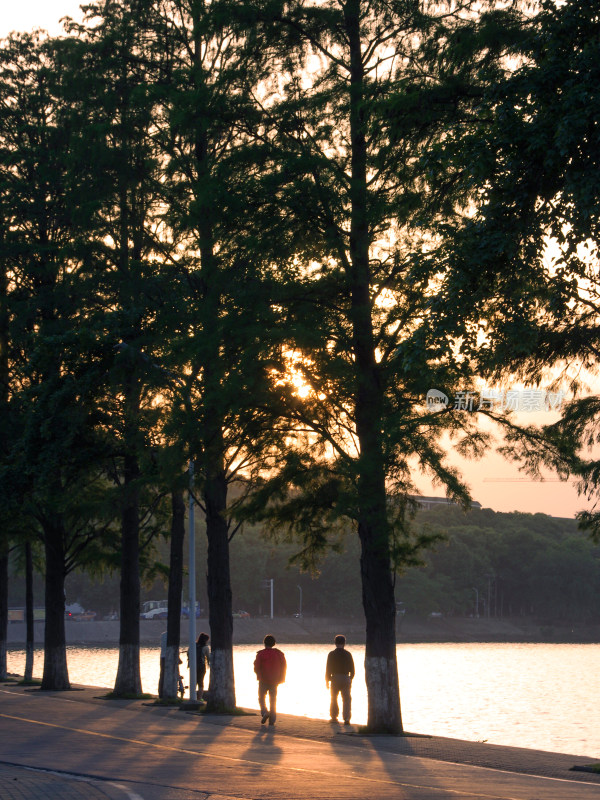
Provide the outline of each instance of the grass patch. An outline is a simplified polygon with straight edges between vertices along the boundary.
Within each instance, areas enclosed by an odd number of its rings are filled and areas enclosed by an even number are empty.
[[[192,713],[212,715],[235,716],[257,716],[257,712],[248,711],[238,707],[232,708],[234,709],[224,707],[208,711],[206,705]]]
[[[109,693],[101,696],[100,699],[114,699],[137,700],[148,700],[153,698],[153,695],[146,693],[136,694],[130,693],[132,694],[126,693],[121,694],[113,692]]]
[[[42,681],[39,679],[35,679],[27,680],[23,679],[18,681],[17,680],[17,685],[24,686],[41,686]]]
[[[370,736],[377,736],[382,735],[395,736],[407,738],[432,738],[431,735],[414,733],[406,731],[398,732],[390,730],[380,730],[374,731],[363,725],[364,726],[358,726],[356,732],[361,735]]]
[[[585,765],[577,765],[571,768],[571,771],[576,771],[592,773],[596,774],[600,774],[600,762],[595,764]]]
[[[383,735],[398,736],[402,736],[407,735],[402,732],[398,732],[394,730],[384,728],[380,730],[372,730],[365,726],[358,726],[358,732],[362,735]]]
[[[174,698],[155,698],[153,702],[144,704],[150,706],[179,706],[185,701],[179,697]]]

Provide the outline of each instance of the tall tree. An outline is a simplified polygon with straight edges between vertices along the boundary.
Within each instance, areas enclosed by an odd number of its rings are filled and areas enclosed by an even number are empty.
[[[185,386],[176,390],[170,430],[194,458],[198,501],[205,516],[208,551],[206,567],[212,652],[208,710],[235,707],[232,636],[233,630],[229,554],[229,541],[238,528],[231,518],[230,484],[248,480],[268,454],[268,445],[276,434],[266,399],[269,352],[264,336],[274,318],[252,220],[245,215],[246,189],[253,179],[241,154],[247,144],[248,87],[256,83],[260,60],[250,51],[244,31],[236,30],[212,4],[193,0],[166,0],[154,4],[155,37],[159,52],[167,54],[157,86],[162,93],[155,137],[166,179],[162,185],[168,231],[156,245],[163,258],[162,280],[168,281],[171,301],[158,310],[158,326],[164,326],[164,355],[160,363],[182,376]]]
[[[23,429],[30,441],[18,443],[30,456],[35,442],[38,457],[17,465],[32,483],[34,470],[44,469],[44,476],[37,472],[40,481],[56,500],[41,504],[40,519],[46,550],[46,639],[44,681],[46,688],[68,688],[64,632],[64,572],[66,531],[61,503],[64,476],[56,446],[59,433],[55,403],[64,383],[64,351],[59,347],[45,349],[49,336],[59,340],[66,308],[62,304],[68,261],[67,249],[70,233],[65,154],[70,147],[52,70],[55,63],[50,46],[33,37],[21,36],[9,40],[2,53],[3,112],[2,116],[3,186],[9,192],[8,233],[4,241],[4,257],[14,278],[12,316],[24,335],[20,337],[12,328],[24,366],[19,377],[20,384],[32,395],[28,423]],[[21,300],[17,311],[14,300]]]
[[[89,225],[95,206],[81,104],[83,86],[73,79],[81,52],[77,42],[16,34],[6,43],[1,55],[3,101],[0,130],[3,196],[7,197],[7,230],[2,256],[10,271],[8,313],[11,384],[11,448],[3,463],[3,492],[17,502],[20,514],[32,520],[44,543],[46,612],[43,687],[56,690],[69,688],[64,627],[64,579],[70,571],[84,562],[88,543],[109,531],[112,510],[102,510],[101,499],[104,477],[98,462],[98,445],[93,429],[91,399],[96,376],[87,359],[89,332],[85,323],[89,306],[89,275],[87,268]]]
[[[274,34],[269,45],[279,53],[278,68],[269,88],[256,97],[262,107],[265,162],[271,167],[265,181],[264,241],[294,241],[296,252],[288,270],[297,272],[284,306],[292,326],[278,380],[287,397],[288,417],[296,429],[296,443],[254,507],[259,518],[263,502],[276,525],[287,524],[304,538],[303,559],[307,567],[326,546],[343,517],[352,519],[361,543],[360,571],[367,632],[365,660],[370,731],[402,731],[396,655],[394,572],[415,561],[426,539],[412,533],[408,521],[414,470],[426,471],[458,501],[468,503],[468,486],[447,462],[439,439],[445,433],[456,438],[456,449],[481,454],[484,439],[468,413],[430,413],[423,398],[429,388],[442,388],[450,395],[474,377],[470,355],[479,322],[468,305],[448,309],[439,299],[452,264],[427,258],[451,220],[463,217],[464,209],[477,198],[460,177],[465,164],[442,164],[437,153],[453,130],[479,126],[477,106],[485,88],[503,77],[502,57],[519,28],[519,17],[510,11],[475,14],[475,4],[365,0],[334,0],[325,3],[285,2],[254,6],[255,18]]]
[[[91,123],[90,144],[97,156],[96,171],[99,182],[98,209],[92,234],[93,291],[97,299],[89,318],[95,338],[89,343],[98,365],[97,424],[104,435],[106,475],[114,482],[120,517],[120,627],[119,664],[114,690],[118,694],[138,694],[142,691],[139,658],[140,575],[143,546],[156,534],[155,517],[169,489],[156,485],[157,475],[154,453],[153,432],[161,411],[154,402],[157,382],[151,366],[140,356],[145,351],[151,354],[155,345],[153,319],[161,290],[157,282],[151,227],[157,224],[158,168],[150,134],[153,123],[153,102],[148,88],[155,77],[151,61],[153,52],[148,49],[149,31],[145,21],[151,4],[142,0],[126,3],[99,2],[86,6],[86,24],[70,26],[85,52],[82,67],[90,91],[85,107]]]
[[[595,497],[600,476],[599,463],[588,449],[597,438],[600,405],[593,376],[598,370],[600,289],[598,270],[600,231],[600,205],[599,196],[600,96],[598,89],[600,46],[600,19],[595,5],[578,0],[541,2],[539,12],[531,19],[521,45],[520,61],[507,82],[494,86],[482,97],[481,112],[486,128],[486,136],[457,137],[455,153],[463,149],[463,156],[476,165],[468,178],[482,186],[479,212],[450,241],[445,255],[461,265],[461,279],[454,281],[446,300],[459,305],[467,295],[489,324],[478,357],[484,364],[499,363],[530,382],[554,381],[556,390],[572,393],[575,398],[561,419],[522,449],[514,436],[509,441],[510,451],[536,472],[544,465],[581,474],[583,491]],[[598,513],[583,512],[581,520],[598,535]],[[490,308],[490,299],[505,297],[501,314]]]

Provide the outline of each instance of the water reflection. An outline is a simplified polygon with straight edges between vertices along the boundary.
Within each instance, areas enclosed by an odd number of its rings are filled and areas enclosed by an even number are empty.
[[[596,702],[600,692],[600,676],[597,669],[600,645],[494,644],[410,644],[397,647],[404,727],[410,731],[598,757],[600,753],[600,714]],[[277,643],[286,654],[288,665],[287,681],[278,691],[278,711],[328,720],[329,694],[325,685],[325,659],[332,645],[288,645]],[[113,688],[118,663],[118,648],[68,647],[68,663],[71,682]],[[241,706],[257,708],[257,684],[252,664],[259,645],[243,645],[235,647],[234,658],[237,702]],[[358,670],[353,685],[353,723],[364,724],[368,715],[363,665],[365,647],[349,645]],[[159,668],[159,647],[143,647],[141,651],[142,684],[146,692],[157,693]],[[8,670],[23,673],[24,651],[13,650],[8,653]],[[34,674],[42,674],[42,654],[37,652]]]

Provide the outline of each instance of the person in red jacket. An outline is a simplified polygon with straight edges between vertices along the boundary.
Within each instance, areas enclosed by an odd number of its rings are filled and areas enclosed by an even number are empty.
[[[276,720],[276,701],[278,685],[285,681],[286,671],[287,666],[285,657],[282,651],[274,647],[276,640],[271,634],[264,637],[264,649],[258,651],[254,663],[254,668],[258,681],[258,697],[262,717],[261,724],[265,724],[268,719],[270,725],[274,725]],[[269,707],[267,710],[266,699],[267,692],[269,696]]]

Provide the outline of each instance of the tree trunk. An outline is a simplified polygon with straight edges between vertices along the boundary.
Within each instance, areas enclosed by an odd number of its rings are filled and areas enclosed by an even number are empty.
[[[9,551],[7,542],[0,541],[0,680],[4,680],[8,677],[7,660],[8,607],[8,579]]]
[[[34,650],[34,607],[33,584],[33,563],[31,543],[27,540],[25,543],[25,575],[26,585],[25,602],[26,624],[26,650],[24,680],[27,682],[31,682],[33,678]]]
[[[139,487],[140,471],[138,457],[140,442],[139,422],[140,416],[141,392],[136,374],[134,370],[123,380],[124,414],[123,446],[124,450],[121,521],[120,629],[118,670],[113,691],[118,696],[136,696],[142,693],[139,652],[140,632],[139,628],[140,608],[140,523],[139,514],[140,492]],[[119,304],[122,309],[137,307],[138,299],[132,288],[135,284],[135,275],[132,268],[140,254],[136,252],[130,255],[130,241],[139,242],[128,197],[129,188],[126,173],[120,176],[119,195],[119,243],[118,266],[128,278],[122,286]],[[121,65],[121,75],[123,94],[120,98],[120,143],[124,162],[128,164],[130,159],[130,131],[128,125],[128,115],[130,99],[127,88],[127,66],[124,60]],[[133,326],[122,338],[129,345],[129,338],[135,338],[136,332]]]
[[[387,545],[383,551],[377,534],[361,520],[358,528],[361,542],[361,565],[362,595],[366,621],[365,675],[367,685],[368,705],[367,727],[372,732],[402,733],[402,727],[396,649],[395,624],[395,598]]]
[[[0,455],[3,459],[8,451],[8,442],[10,378],[8,353],[9,335],[8,286],[8,260],[4,258],[0,275],[0,448]],[[0,535],[0,680],[7,678],[7,644],[8,622],[8,584],[9,550],[8,539],[3,539]],[[3,246],[5,241],[6,223],[3,219],[1,230],[1,241]]]
[[[206,529],[208,541],[207,574],[207,584],[211,638],[211,665],[207,711],[216,711],[235,708],[236,703],[233,661],[233,629],[228,530],[226,516],[227,485],[223,470],[219,474],[210,477],[205,484],[204,498],[206,507]]]
[[[172,512],[170,552],[170,565],[168,591],[167,648],[165,663],[165,668],[163,694],[164,698],[176,698],[178,685],[180,650],[180,637],[181,603],[183,575],[183,552],[185,533],[185,505],[183,493],[180,489],[174,489],[171,494]]]
[[[139,696],[142,692],[139,652],[140,634],[139,624],[140,610],[139,534],[139,490],[136,483],[139,478],[139,469],[137,458],[129,453],[124,459],[124,505],[121,516],[121,568],[120,591],[120,629],[118,670],[114,687],[114,694],[124,696]]]
[[[194,154],[198,187],[197,222],[201,263],[201,277],[204,288],[202,303],[202,318],[206,341],[203,342],[204,409],[203,444],[204,499],[206,512],[206,531],[208,542],[207,569],[207,586],[211,643],[211,667],[207,711],[216,711],[236,708],[233,662],[233,628],[227,512],[227,483],[225,471],[225,446],[223,434],[224,425],[221,410],[224,372],[221,361],[221,282],[223,278],[214,245],[214,207],[208,190],[212,177],[207,111],[198,107],[194,133]],[[202,27],[200,18],[201,6],[192,4],[194,48],[193,78],[195,87],[201,97],[206,90],[203,57]]]
[[[355,410],[357,435],[360,445],[358,487],[359,533],[361,544],[361,572],[363,604],[366,621],[365,667],[368,699],[368,730],[397,733],[402,731],[396,652],[395,605],[391,564],[382,434],[382,416],[383,394],[376,361],[370,293],[371,283],[369,246],[366,117],[364,95],[365,79],[361,48],[360,15],[360,0],[348,0],[345,7],[345,24],[349,42],[351,75],[350,84],[351,187],[350,263],[348,269],[355,364]]]
[[[65,569],[64,528],[61,519],[57,517],[50,520],[44,520],[43,525],[45,552],[45,622],[43,678],[41,686],[42,690],[64,691],[71,688],[68,675],[66,652],[65,621]]]

